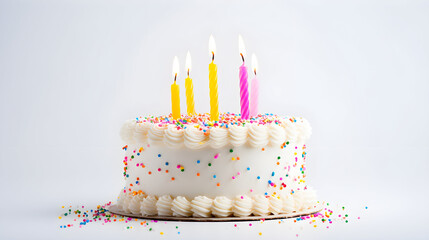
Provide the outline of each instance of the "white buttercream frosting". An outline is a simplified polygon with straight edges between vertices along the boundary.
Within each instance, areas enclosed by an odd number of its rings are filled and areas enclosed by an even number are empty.
[[[232,211],[233,201],[230,199],[224,196],[218,196],[220,197],[216,197],[213,201],[212,214],[216,217],[226,217],[231,216],[233,212]]]
[[[191,217],[189,216],[198,217],[228,217],[233,215],[237,217],[244,217],[252,214],[256,216],[265,216],[270,214],[291,213],[297,211],[302,211],[314,207],[317,202],[315,190],[309,188],[305,190],[298,190],[292,195],[280,196],[276,195],[268,198],[264,195],[255,195],[252,197],[245,195],[238,196],[232,200],[224,196],[218,196],[213,200],[205,196],[197,196],[190,202],[186,197],[180,196],[173,199],[170,195],[163,195],[158,199],[156,196],[150,195],[146,197],[142,194],[120,193],[117,204],[120,209],[127,213],[139,214],[143,216],[151,216],[155,215],[162,216]]]
[[[163,141],[164,136],[164,132],[167,127],[166,125],[156,124],[152,124],[152,125],[149,130],[149,137],[150,141],[155,143]]]
[[[245,144],[247,140],[248,128],[245,124],[245,126],[239,125],[241,126],[235,125],[231,125],[229,128],[230,139],[230,143],[234,146],[237,147]]]
[[[291,213],[295,211],[295,204],[293,196],[289,194],[284,195],[286,196],[282,196],[283,205],[282,210],[283,213]]]
[[[252,147],[258,148],[259,147],[263,147],[267,145],[268,143],[268,130],[266,125],[261,125],[254,123],[255,124],[251,124],[249,128],[248,133],[249,138],[248,141]]]
[[[146,122],[142,122],[144,123],[137,123],[135,124],[134,135],[134,141],[138,143],[142,143],[147,142],[148,137],[148,133],[151,126],[151,124]]]
[[[208,146],[215,149],[218,149],[230,144],[235,147],[243,146],[247,143],[251,146],[257,148],[263,147],[268,145],[279,146],[285,142],[294,142],[302,144],[308,140],[312,132],[311,126],[307,120],[303,118],[281,118],[276,116],[271,118],[269,123],[254,121],[243,123],[236,123],[217,125],[208,127],[202,123],[198,123],[190,122],[185,125],[168,122],[150,122],[146,120],[130,120],[125,122],[121,129],[120,136],[127,144],[142,143],[146,142],[153,143],[157,143],[164,142],[169,148],[181,148],[183,145],[191,149],[200,149]]]
[[[205,196],[198,196],[194,198],[191,203],[191,208],[193,212],[193,216],[196,217],[210,217],[211,215],[211,210],[213,202],[213,200]]]
[[[130,204],[133,199],[133,195],[131,194],[126,194],[126,196],[122,205],[122,211],[126,212],[127,213],[131,213],[130,209],[129,208]]]
[[[136,214],[140,214],[141,210],[140,211],[141,205],[142,200],[143,202],[144,195],[142,194],[136,194],[131,200],[128,207],[131,213]]]
[[[284,128],[275,123],[272,123],[268,125],[268,130],[270,138],[269,137],[270,143],[271,145],[275,146],[279,146],[283,143],[285,142],[285,134],[286,136],[285,130]]]
[[[241,217],[250,216],[248,215],[252,214],[253,206],[253,202],[251,198],[245,195],[241,196],[237,196],[234,200],[233,206],[232,208],[234,216]]]
[[[168,195],[162,195],[158,200],[156,204],[157,209],[159,217],[160,216],[172,216],[172,209],[171,211],[173,199]]]
[[[283,119],[282,121],[282,125],[285,131],[286,137],[285,136],[285,141],[294,142],[297,140],[298,134],[297,124],[289,119]]]
[[[135,142],[134,139],[134,134],[136,122],[136,120],[128,120],[123,124],[121,129],[120,131],[120,135],[123,140],[124,141],[128,144],[132,144]]]
[[[228,130],[225,128],[212,128],[210,131],[209,140],[210,138],[210,146],[215,149],[218,149],[228,144]]]
[[[179,196],[173,200],[172,205],[173,216],[184,217],[188,217],[192,215],[191,206],[191,202],[186,199],[185,197]]]
[[[270,211],[269,210],[269,200],[263,195],[257,195],[253,197],[253,214],[257,216],[261,216],[268,215]]]
[[[317,203],[317,196],[316,192],[313,188],[309,187],[307,187],[307,189],[303,191],[304,196],[303,201],[302,207],[305,209],[311,208],[315,206]]]
[[[312,188],[308,187],[305,189],[298,190],[293,194],[294,198],[295,205],[295,209],[300,211],[303,210],[313,207],[317,204],[317,195],[315,191]]]
[[[283,204],[283,202],[280,197],[280,196],[275,195],[277,196],[271,196],[269,199],[269,210],[272,214],[276,215],[282,212]]]
[[[149,216],[156,215],[158,214],[157,205],[156,207],[157,200],[158,200],[156,196],[147,196],[146,199],[145,197],[141,203],[140,211],[143,216]]]
[[[194,125],[189,125],[185,130],[185,140],[184,142],[187,147],[191,149],[200,149],[204,147],[207,143],[208,141],[208,137],[204,132],[200,130]]]
[[[119,196],[117,206],[126,213],[140,213],[144,216],[152,215],[171,216],[220,217],[276,214],[307,210],[316,204],[316,193],[310,188],[305,187],[306,156],[307,148],[305,143],[311,135],[311,127],[306,119],[298,118],[283,118],[271,115],[259,115],[248,120],[242,120],[239,115],[229,114],[221,114],[219,122],[207,121],[207,115],[199,114],[195,117],[189,117],[185,115],[180,119],[174,120],[169,116],[140,118],[126,122],[121,130],[121,136],[126,142],[124,164],[124,173],[126,186]],[[151,193],[146,198],[140,196],[140,192]]]
[[[184,140],[183,138],[184,134],[184,130],[179,128],[179,129],[174,125],[168,125],[167,129],[165,131],[164,139],[164,143],[169,147],[174,148],[178,148],[182,147]]]

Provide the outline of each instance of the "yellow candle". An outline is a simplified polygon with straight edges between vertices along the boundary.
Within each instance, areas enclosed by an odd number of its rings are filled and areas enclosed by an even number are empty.
[[[188,76],[185,80],[186,95],[187,105],[187,114],[190,116],[195,114],[194,100],[193,87],[192,79]]]
[[[219,113],[218,94],[217,73],[217,67],[215,63],[214,65],[214,61],[215,49],[216,49],[214,39],[212,35],[211,34],[209,41],[209,50],[212,55],[212,61],[209,65],[209,76],[210,98],[210,117],[211,121],[219,121]]]
[[[180,110],[180,91],[179,86],[180,85],[176,84],[176,80],[178,72],[179,66],[177,57],[175,57],[173,63],[173,70],[174,82],[171,86],[171,92],[172,112],[172,116],[175,121],[181,117]]]
[[[186,68],[188,76],[187,77],[185,80],[186,95],[187,107],[187,114],[190,116],[195,114],[194,100],[193,85],[192,79],[189,76],[190,71],[191,67],[191,57],[189,51],[188,52],[186,58]]]
[[[212,121],[219,121],[218,99],[218,93],[217,74],[217,66],[213,62],[209,64],[209,76],[210,96],[210,117]]]
[[[172,115],[175,120],[180,118],[180,96],[179,94],[180,92],[178,83],[177,85],[175,80],[174,82],[171,86],[171,92],[172,110]]]

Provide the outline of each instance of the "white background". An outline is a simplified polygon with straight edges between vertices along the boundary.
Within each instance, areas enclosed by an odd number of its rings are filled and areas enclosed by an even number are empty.
[[[427,238],[428,191],[429,131],[429,1],[180,1],[0,1],[0,127],[1,131],[0,172],[0,239],[37,238],[43,239],[64,238],[135,238],[176,237],[173,223],[158,226],[157,233],[136,229],[128,232],[121,224],[97,225],[64,230],[59,228],[62,205],[85,205],[92,206],[114,200],[122,185],[122,143],[118,133],[123,121],[142,115],[170,113],[171,64],[175,54],[180,58],[182,74],[186,52],[190,50],[193,60],[192,77],[194,81],[197,112],[209,112],[208,77],[208,37],[213,33],[217,44],[216,62],[218,66],[220,111],[239,112],[238,67],[240,63],[237,36],[243,34],[249,56],[254,52],[259,57],[260,111],[283,115],[305,116],[314,128],[308,151],[309,183],[317,190],[321,199],[359,210],[368,205],[360,220],[328,230],[320,228],[300,231],[299,238],[354,239],[382,239]],[[268,223],[236,230],[231,224],[199,224],[181,223],[182,238],[275,238],[296,237],[292,221],[284,224]],[[181,86],[182,108],[185,110],[183,73],[178,82]]]

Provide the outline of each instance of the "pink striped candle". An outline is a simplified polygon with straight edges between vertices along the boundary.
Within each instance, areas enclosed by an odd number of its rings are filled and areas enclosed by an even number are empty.
[[[244,56],[246,52],[243,39],[241,35],[239,35],[239,52],[241,56],[243,63],[240,67],[239,69],[240,87],[240,96],[241,114],[241,118],[246,120],[249,119],[249,98],[248,81],[248,77],[247,68],[245,65],[245,61]]]
[[[240,93],[241,99],[240,97],[241,111],[241,118],[244,119],[249,119],[249,98],[248,83],[248,79],[247,66],[246,68],[244,60],[242,65],[241,65],[239,69],[240,87]]]

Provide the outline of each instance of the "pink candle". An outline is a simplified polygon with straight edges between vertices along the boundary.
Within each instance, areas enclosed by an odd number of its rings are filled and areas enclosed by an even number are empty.
[[[258,104],[259,86],[259,82],[256,76],[254,77],[256,78],[252,79],[251,86],[251,93],[250,98],[251,96],[250,109],[250,116],[253,117],[258,115]]]
[[[253,53],[252,55],[252,68],[255,75],[255,76],[252,80],[251,84],[250,101],[250,116],[253,117],[257,116],[258,114],[258,108],[259,88],[259,82],[256,75],[257,73],[258,64],[257,61],[256,57]]]
[[[241,118],[244,119],[249,119],[249,100],[248,83],[248,79],[247,66],[246,68],[244,60],[242,65],[241,65],[239,69],[240,87],[240,94],[241,98],[240,102],[241,106]]]
[[[244,42],[240,34],[239,36],[239,52],[241,56],[243,63],[240,67],[239,69],[240,87],[240,96],[241,114],[241,118],[246,120],[249,119],[249,97],[248,82],[248,78],[247,67],[245,66],[245,62],[244,57],[246,50],[245,52]]]

